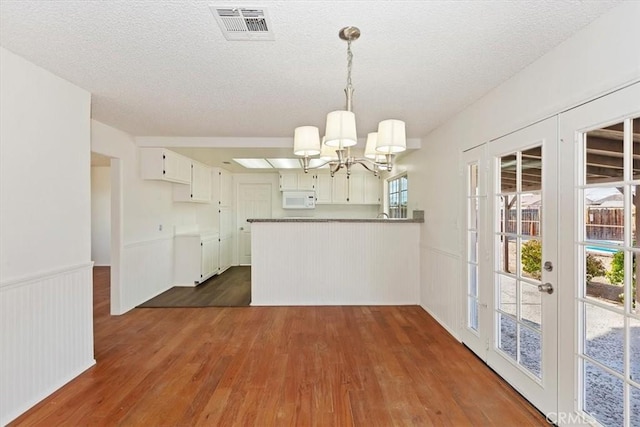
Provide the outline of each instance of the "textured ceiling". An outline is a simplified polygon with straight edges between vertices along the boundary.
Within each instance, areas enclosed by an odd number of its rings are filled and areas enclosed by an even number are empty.
[[[615,5],[615,1],[329,1],[176,1],[0,0],[0,45],[93,93],[92,116],[97,120],[139,136],[291,137],[295,126],[314,125],[323,128],[327,111],[343,108],[346,73],[346,44],[337,37],[338,30],[345,25],[359,26],[363,35],[354,44],[354,106],[361,138],[374,129],[382,118],[400,118],[406,120],[408,137],[420,137],[504,81]],[[226,42],[207,5],[262,6],[268,8],[276,41],[250,42]]]

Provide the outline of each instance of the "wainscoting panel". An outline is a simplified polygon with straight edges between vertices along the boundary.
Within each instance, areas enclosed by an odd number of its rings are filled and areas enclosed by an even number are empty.
[[[173,286],[173,237],[125,244],[122,253],[122,262],[123,268],[120,289],[120,306],[121,312],[116,314],[122,314],[165,291]]]
[[[4,425],[94,364],[93,343],[92,262],[55,271],[3,282],[0,287],[0,425]]]
[[[421,279],[421,306],[428,312],[457,339],[460,340],[458,332],[460,320],[462,316],[462,308],[463,294],[461,278],[461,260],[459,256],[441,251],[421,245],[420,254],[422,270]]]
[[[419,303],[419,223],[407,223],[274,222],[252,223],[252,305],[410,305]]]

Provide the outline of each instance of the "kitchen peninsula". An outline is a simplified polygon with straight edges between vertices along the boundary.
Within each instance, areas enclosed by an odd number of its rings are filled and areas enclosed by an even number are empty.
[[[419,303],[419,253],[420,225],[424,219],[331,219],[309,218],[284,218],[280,219],[248,219],[252,224],[251,242],[252,258],[252,305],[410,305]]]

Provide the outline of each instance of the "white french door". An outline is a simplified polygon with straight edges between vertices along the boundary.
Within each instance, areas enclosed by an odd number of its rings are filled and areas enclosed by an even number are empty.
[[[560,281],[570,285],[560,289],[559,300],[561,304],[559,338],[560,389],[559,412],[578,416],[585,423],[608,426],[640,426],[640,295],[636,281],[640,271],[640,149],[640,82],[578,107],[560,115],[559,132],[563,167],[560,172],[561,208],[561,264]]]
[[[251,265],[251,223],[247,222],[247,219],[266,218],[271,218],[272,214],[272,206],[271,201],[272,189],[271,184],[267,183],[249,184],[251,183],[239,183],[237,192],[238,196],[237,223],[238,225],[238,257],[240,265]]]
[[[558,385],[557,380],[557,333],[558,321],[557,290],[560,286],[557,279],[558,224],[557,199],[558,154],[557,149],[557,116],[490,142],[487,148],[487,158],[489,163],[488,202],[489,223],[488,230],[491,250],[490,277],[479,292],[493,296],[489,301],[490,342],[487,351],[487,363],[542,412],[551,416],[557,412]]]

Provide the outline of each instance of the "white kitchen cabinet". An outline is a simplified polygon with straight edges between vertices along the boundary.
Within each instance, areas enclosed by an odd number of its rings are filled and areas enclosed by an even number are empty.
[[[232,263],[233,239],[235,230],[234,221],[235,216],[233,210],[229,207],[221,206],[219,210],[219,272],[221,273],[230,267]]]
[[[191,161],[191,180],[190,184],[174,184],[173,193],[173,201],[209,203],[211,200],[211,187],[212,183],[211,168],[198,162]]]
[[[176,235],[174,239],[174,284],[177,286],[195,286],[203,282],[219,272],[219,233],[208,233],[204,234],[196,233],[192,234]]]
[[[211,168],[212,172],[212,184],[211,199],[217,206],[231,207],[233,202],[232,198],[233,192],[232,174],[224,169],[213,167],[215,168]]]
[[[225,207],[231,207],[233,202],[233,189],[232,174],[224,169],[220,169],[219,171],[220,185],[220,192],[219,205]]]
[[[364,181],[364,204],[370,204],[379,205],[381,202],[381,181],[380,176],[375,176],[370,174],[366,174]]]
[[[347,177],[346,173],[336,173],[332,179],[332,204],[345,204],[349,203],[349,181]]]
[[[280,173],[279,178],[279,186],[281,191],[293,191],[297,190],[298,177],[296,173]]]
[[[219,263],[220,261],[219,274],[231,267],[232,263],[233,240],[230,235],[229,237],[220,239],[220,244]]]
[[[331,204],[332,200],[333,188],[332,190],[333,183],[333,179],[329,173],[317,173],[316,176],[316,204]]]
[[[162,148],[140,148],[140,171],[142,179],[162,180],[176,183],[191,184],[191,160],[188,158],[166,149]]]
[[[303,173],[281,172],[280,175],[280,190],[283,191],[316,190],[316,181],[314,173]]]
[[[316,185],[317,204],[380,204],[380,177],[367,173],[353,173],[349,176],[339,170],[333,178],[328,174],[318,173],[316,176],[317,187]]]
[[[351,174],[348,178],[348,202],[351,204],[364,204],[365,196],[364,194],[365,190],[365,174]]]

